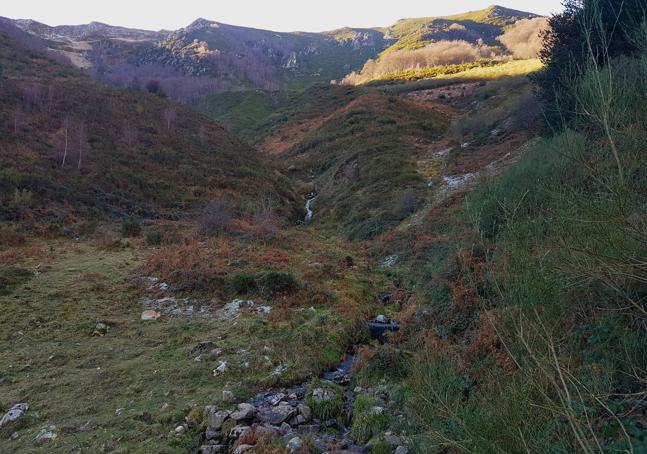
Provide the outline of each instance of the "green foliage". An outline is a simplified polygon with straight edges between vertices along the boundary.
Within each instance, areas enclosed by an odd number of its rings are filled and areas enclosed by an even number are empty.
[[[235,292],[239,294],[248,294],[256,290],[257,290],[257,281],[256,283],[257,276],[253,274],[239,274],[233,277],[232,286]]]
[[[299,286],[298,282],[292,274],[284,272],[269,271],[263,274],[256,281],[258,286],[263,291],[271,294],[288,293],[296,290]]]
[[[305,402],[311,409],[314,416],[324,421],[341,415],[343,408],[343,391],[341,387],[331,382],[314,379],[309,385],[306,394]],[[323,390],[327,395],[325,399],[313,396],[314,390]]]
[[[137,221],[133,219],[127,219],[122,222],[121,228],[121,232],[122,236],[127,237],[138,237],[142,231],[141,224]]]
[[[540,55],[545,65],[545,69],[534,77],[542,97],[546,104],[546,112],[550,127],[561,128],[572,126],[575,117],[569,113],[579,111],[577,95],[573,90],[572,80],[587,72],[590,66],[605,66],[610,64],[612,59],[622,56],[636,56],[641,50],[644,24],[647,20],[647,10],[642,0],[567,0],[564,12],[550,18],[549,23],[550,27],[545,36],[543,49]]]
[[[358,395],[355,401],[353,412],[353,421],[350,434],[353,439],[360,443],[364,443],[387,428],[390,419],[384,408],[379,406],[376,398],[366,395]]]

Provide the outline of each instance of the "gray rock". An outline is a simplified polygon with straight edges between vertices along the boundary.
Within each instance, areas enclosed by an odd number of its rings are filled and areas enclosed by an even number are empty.
[[[45,428],[44,428],[38,433],[34,439],[35,442],[40,443],[48,443],[57,441],[59,437],[55,430],[55,426],[50,426]]]
[[[256,412],[256,408],[252,405],[248,403],[240,403],[237,408],[239,409],[231,414],[230,417],[236,421],[239,421],[251,419],[255,416]]]
[[[389,445],[394,446],[398,446],[402,444],[402,439],[391,432],[389,431],[384,433],[384,439]]]
[[[248,445],[244,444],[239,446],[233,451],[233,454],[242,454],[254,448],[254,446],[252,445]]]
[[[287,397],[285,393],[279,393],[275,395],[268,398],[268,402],[272,405],[275,406],[279,404],[281,402]]]
[[[211,428],[219,431],[223,424],[230,416],[230,412],[222,410],[218,410],[216,406],[206,406],[204,414],[206,415],[206,420],[207,426]]]
[[[221,431],[212,427],[208,427],[205,431],[205,436],[206,440],[220,440],[222,436]]]
[[[305,423],[307,421],[304,417],[304,416],[299,414],[288,421],[289,425],[293,427],[295,427]]]
[[[238,425],[231,429],[231,430],[229,434],[229,438],[232,439],[236,439],[238,438],[248,431],[251,428],[248,426]]]
[[[304,417],[306,421],[308,421],[312,419],[312,411],[309,406],[308,406],[304,404],[299,404],[297,408],[300,415]]]
[[[25,416],[26,412],[29,408],[29,404],[25,403],[18,403],[11,408],[0,420],[0,427],[7,425],[16,421]]]
[[[303,446],[303,443],[300,437],[294,437],[287,443],[286,447],[289,453],[294,454],[298,452]]]
[[[395,454],[408,454],[409,451],[407,447],[403,446],[398,446],[395,451]]]
[[[312,394],[313,400],[319,402],[323,402],[332,400],[335,398],[335,394],[332,389],[319,387],[314,389]]]
[[[93,336],[97,336],[102,337],[106,335],[107,334],[110,327],[106,324],[101,322],[97,322],[95,326],[94,330],[92,334]]]
[[[261,410],[259,414],[259,419],[264,422],[274,425],[279,425],[287,421],[291,418],[296,415],[297,409],[286,403],[281,403],[280,405]]]
[[[200,449],[200,454],[221,454],[225,452],[225,446],[223,445],[202,445]]]

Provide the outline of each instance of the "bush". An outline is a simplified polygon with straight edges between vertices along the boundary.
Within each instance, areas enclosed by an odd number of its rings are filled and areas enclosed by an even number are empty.
[[[239,274],[234,277],[232,282],[232,286],[235,292],[239,294],[248,294],[256,290],[257,290],[258,286],[256,280],[256,275],[252,274]]]
[[[366,395],[359,395],[356,399],[353,411],[353,421],[350,434],[353,439],[359,443],[364,443],[381,432],[388,427],[389,422],[389,418],[384,408],[379,406],[376,398]]]
[[[146,234],[146,241],[147,245],[152,246],[157,246],[161,245],[163,237],[163,234],[159,231],[151,231]]]
[[[314,379],[309,385],[306,393],[306,397],[305,401],[312,411],[314,416],[322,420],[326,420],[340,416],[343,409],[343,391],[341,387],[331,382]],[[328,395],[328,399],[313,395],[322,391]]]
[[[141,225],[136,221],[132,219],[129,219],[122,222],[121,229],[121,233],[123,237],[137,237],[141,234],[142,230]]]
[[[219,233],[224,232],[228,230],[234,217],[233,210],[230,203],[223,199],[216,199],[209,202],[203,210],[198,220],[202,233],[209,235],[213,235]]]
[[[258,285],[262,290],[271,294],[280,293],[288,293],[298,289],[298,283],[294,276],[289,273],[272,271],[263,274],[257,281]]]

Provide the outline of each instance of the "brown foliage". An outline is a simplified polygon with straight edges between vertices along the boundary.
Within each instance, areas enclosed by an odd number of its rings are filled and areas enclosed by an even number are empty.
[[[543,42],[541,34],[548,28],[548,20],[545,18],[535,18],[533,19],[523,19],[517,22],[501,36],[498,38],[512,54],[515,58],[524,59],[537,58],[543,46]]]

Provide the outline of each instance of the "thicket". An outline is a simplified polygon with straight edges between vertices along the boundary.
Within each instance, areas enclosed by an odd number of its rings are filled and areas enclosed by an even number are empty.
[[[595,37],[597,53],[581,56],[578,73],[561,87],[573,97],[571,108],[557,112],[571,126],[539,142],[502,176],[482,185],[468,200],[467,214],[476,231],[472,242],[463,240],[455,260],[444,260],[436,265],[449,280],[447,298],[454,302],[440,307],[430,300],[434,316],[434,334],[426,332],[409,378],[410,406],[416,441],[422,450],[453,450],[461,452],[553,452],[558,453],[647,452],[647,438],[643,418],[647,393],[647,269],[646,156],[643,149],[647,138],[647,47],[642,34],[647,28],[644,22],[632,29],[636,16],[622,13],[632,2],[608,1],[569,2],[573,28],[567,36]],[[548,41],[545,51],[554,49],[546,74],[558,74],[564,69],[549,66],[561,63],[564,41]],[[458,306],[467,294],[477,295],[476,307]],[[610,10],[616,27],[625,27],[626,33],[609,33]]]

